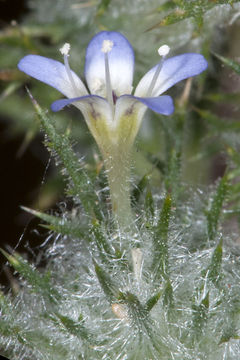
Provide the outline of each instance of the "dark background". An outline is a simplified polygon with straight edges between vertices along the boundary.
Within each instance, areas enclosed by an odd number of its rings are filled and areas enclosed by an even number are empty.
[[[36,230],[37,220],[19,208],[22,205],[30,207],[36,200],[41,187],[41,182],[46,175],[45,171],[49,156],[47,151],[42,144],[42,140],[41,135],[37,136],[31,143],[22,155],[18,156],[19,150],[23,142],[24,138],[21,137],[11,136],[9,129],[10,119],[0,117],[0,197],[1,207],[0,226],[1,232],[0,247],[9,251],[16,248],[20,253],[24,254],[29,244],[34,247],[43,241],[42,236]],[[7,26],[14,20],[20,23],[24,15],[29,12],[25,0],[0,0],[0,30]],[[0,254],[0,283],[8,288],[12,278],[11,272],[5,265],[6,261],[4,257]]]

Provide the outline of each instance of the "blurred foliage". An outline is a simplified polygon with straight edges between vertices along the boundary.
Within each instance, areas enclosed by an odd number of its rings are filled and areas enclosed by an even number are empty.
[[[160,13],[167,11],[169,13],[162,18],[160,22],[155,25],[150,29],[153,29],[159,27],[171,25],[178,22],[186,19],[191,18],[194,24],[199,30],[203,25],[204,19],[204,15],[210,10],[219,5],[232,5],[238,2],[237,0],[189,0],[191,1],[183,0],[170,0],[165,2],[155,10]]]

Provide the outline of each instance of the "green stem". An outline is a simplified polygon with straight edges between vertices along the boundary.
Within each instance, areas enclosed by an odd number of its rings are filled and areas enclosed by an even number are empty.
[[[116,149],[111,149],[111,152],[109,152],[108,156],[105,156],[105,166],[107,174],[111,200],[112,206],[112,211],[115,219],[119,228],[127,232],[129,228],[132,225],[133,219],[131,208],[130,195],[130,156],[128,150],[126,155],[122,150]]]

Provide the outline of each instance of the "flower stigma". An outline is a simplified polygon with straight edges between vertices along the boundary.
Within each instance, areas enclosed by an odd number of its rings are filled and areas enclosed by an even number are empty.
[[[112,111],[113,114],[114,112],[114,103],[112,87],[111,82],[110,73],[109,62],[108,53],[111,51],[114,44],[111,40],[105,40],[102,42],[102,46],[101,50],[104,54],[105,67],[105,71],[106,89],[106,93],[107,99],[111,107]]]
[[[78,91],[73,78],[72,75],[68,60],[70,49],[71,47],[69,43],[66,43],[59,49],[64,58],[64,63],[67,74],[68,77],[73,89],[76,96],[78,96]]]
[[[161,57],[161,61],[158,64],[156,70],[154,74],[151,82],[147,92],[147,96],[151,96],[154,88],[156,84],[158,77],[162,68],[163,63],[170,50],[170,48],[169,46],[165,44],[160,47],[159,46],[158,53]]]

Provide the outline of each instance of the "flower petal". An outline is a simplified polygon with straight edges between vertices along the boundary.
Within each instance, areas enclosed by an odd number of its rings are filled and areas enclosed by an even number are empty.
[[[18,68],[25,73],[55,88],[67,97],[73,97],[77,95],[73,87],[67,74],[65,66],[61,63],[55,60],[44,57],[37,55],[28,55],[22,58],[18,64]],[[79,95],[83,95],[87,94],[86,88],[80,78],[72,71],[71,72],[76,88],[79,90]]]
[[[85,96],[67,99],[61,99],[56,101],[52,103],[51,107],[52,111],[56,112],[61,110],[66,106],[72,104],[79,108],[83,113],[87,110],[92,112],[93,117],[97,117],[101,115],[106,114],[108,118],[111,113],[111,109],[107,101],[103,98],[99,96],[95,95],[89,95]],[[96,107],[98,107],[98,112],[96,108]]]
[[[191,53],[188,53],[180,55],[168,59],[163,62],[161,70],[156,83],[152,92],[152,94],[147,94],[150,85],[158,65],[157,65],[147,72],[140,81],[135,91],[135,96],[157,96],[161,94],[178,82],[185,79],[199,74],[206,69],[208,65],[206,60],[201,54]]]
[[[155,112],[160,114],[167,115],[171,115],[174,111],[174,106],[173,101],[171,97],[166,95],[157,97],[148,97],[146,98],[138,97],[130,95],[125,95],[120,97],[120,99],[127,98],[134,99],[140,102]]]
[[[101,51],[104,40],[110,40],[113,44],[112,50],[108,52],[109,63],[111,83],[113,91],[119,96],[123,94],[130,94],[132,89],[132,84],[134,68],[134,54],[132,46],[129,42],[121,33],[115,32],[102,31],[93,37],[88,46],[86,52],[85,75],[86,80],[91,93],[100,95],[106,97],[106,85],[104,53]]]
[[[113,124],[118,141],[117,142],[123,145],[127,150],[127,147],[132,145],[136,137],[142,122],[144,114],[148,107],[154,111],[166,115],[170,115],[174,110],[173,102],[171,96],[163,96],[155,98],[141,98],[130,95],[123,95],[117,99],[115,109],[115,115],[114,119]]]
[[[76,106],[83,114],[88,124],[89,117],[96,120],[101,117],[106,119],[106,123],[111,127],[113,122],[111,108],[108,102],[103,98],[99,96],[95,95],[88,95],[80,97],[68,99],[61,99],[56,101],[51,104],[51,109],[55,112],[59,111],[68,105],[72,104]]]
[[[64,107],[70,104],[74,105],[82,112],[89,129],[96,141],[102,152],[105,152],[109,144],[112,143],[112,135],[113,123],[112,112],[111,108],[109,104],[105,99],[95,95],[86,96],[68,99],[63,99],[55,101],[51,106],[52,111],[59,111]]]
[[[144,98],[139,97],[135,97],[136,99],[142,103],[155,112],[160,114],[167,115],[171,115],[174,111],[174,106],[172,98],[170,96],[164,95],[164,96]]]

